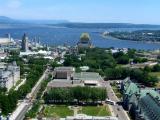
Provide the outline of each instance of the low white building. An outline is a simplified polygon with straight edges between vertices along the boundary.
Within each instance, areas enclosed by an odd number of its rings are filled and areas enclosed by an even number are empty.
[[[4,67],[1,67],[0,72],[0,87],[3,88],[7,88],[8,92],[13,86],[15,86],[17,81],[20,80],[20,67],[17,66],[16,62],[13,62],[13,63],[9,65],[5,65]]]
[[[8,54],[8,53],[5,52],[4,49],[0,49],[0,60],[2,60],[6,58]]]
[[[0,45],[8,45],[12,43],[13,43],[14,40],[11,38],[2,38],[1,36],[0,41]]]

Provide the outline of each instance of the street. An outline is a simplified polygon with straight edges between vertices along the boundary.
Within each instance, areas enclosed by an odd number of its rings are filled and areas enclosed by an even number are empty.
[[[29,109],[32,105],[32,103],[33,101],[28,100],[30,99],[34,99],[35,98],[38,91],[42,82],[46,77],[48,74],[48,70],[47,68],[41,77],[38,81],[37,83],[32,90],[31,93],[27,94],[26,98],[28,99],[22,100],[24,101],[20,103],[17,107],[15,111],[11,114],[10,119],[11,120],[23,120],[25,116],[25,115]]]
[[[130,120],[130,119],[127,114],[126,112],[121,105],[115,104],[117,105],[109,105],[109,106],[111,109],[112,115],[113,115],[117,116],[119,120]],[[111,86],[109,81],[107,81],[106,84],[107,96],[108,94],[109,99],[116,102],[116,103],[119,102],[120,102],[120,101],[114,93]]]

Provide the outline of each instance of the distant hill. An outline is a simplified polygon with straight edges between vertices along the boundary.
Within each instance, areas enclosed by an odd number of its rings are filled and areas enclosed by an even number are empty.
[[[102,29],[109,28],[160,28],[160,25],[156,25],[142,24],[138,24],[122,23],[76,23],[70,22],[66,20],[18,20],[14,19],[4,16],[0,16],[0,25],[8,25],[12,26],[12,25],[16,26],[20,25],[19,26],[25,25],[23,26],[28,25],[26,26],[32,25],[30,26],[35,25],[37,26],[42,25],[53,26],[73,28],[98,28]]]
[[[58,26],[68,27],[69,28],[102,28],[100,29],[105,28],[157,28],[155,27],[160,28],[160,25],[156,25],[144,24],[138,24],[124,23],[64,23],[62,24],[58,24]]]
[[[15,20],[8,17],[2,16],[0,16],[0,23],[3,24],[18,23],[16,22],[19,22]]]
[[[0,20],[2,21],[5,20],[3,21],[8,20],[13,20],[11,18],[3,16],[0,16]]]
[[[65,20],[23,20],[24,22],[38,24],[62,24],[69,23],[69,21]]]
[[[58,24],[67,23],[70,21],[64,20],[17,20],[4,16],[0,16],[0,24],[26,24],[24,23],[29,24]]]

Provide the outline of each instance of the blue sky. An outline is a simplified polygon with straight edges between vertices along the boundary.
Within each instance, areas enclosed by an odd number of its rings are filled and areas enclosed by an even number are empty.
[[[147,24],[145,23],[154,24],[160,24],[160,0],[0,0],[0,16],[6,16],[17,19],[44,19],[48,20],[53,19],[57,20],[58,19],[63,19],[75,22],[105,22],[122,23],[120,22],[127,23],[142,23]]]

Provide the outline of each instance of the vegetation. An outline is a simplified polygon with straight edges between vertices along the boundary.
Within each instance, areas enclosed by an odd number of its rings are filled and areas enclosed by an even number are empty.
[[[43,112],[43,114],[47,117],[62,118],[66,118],[66,116],[73,116],[73,111],[68,108],[68,106],[64,105],[54,105],[52,106],[46,106]]]
[[[116,83],[117,82],[112,82],[114,83],[111,83],[112,88],[117,97],[120,99],[122,98],[122,94]]]
[[[119,39],[126,40],[141,41],[150,42],[159,42],[160,40],[159,38],[160,34],[160,30],[136,30],[138,31],[128,32],[112,32],[108,34],[111,36]]]
[[[78,112],[81,113],[92,116],[110,116],[111,115],[108,107],[106,106],[84,106],[81,108],[83,109]]]
[[[106,68],[105,71],[105,76],[107,80],[110,79],[110,80],[123,79],[129,76],[130,75],[130,71],[129,73],[130,69],[128,68],[116,67],[118,68]]]
[[[69,109],[70,108],[66,105],[52,105],[48,106],[45,106],[45,108],[43,112],[44,116],[48,117],[61,118],[65,118],[67,116],[73,116],[73,110]],[[80,109],[78,109],[78,113],[84,114],[92,116],[107,116],[111,115],[108,107],[106,106],[79,106]]]
[[[114,53],[113,56],[117,62],[117,64],[128,64],[129,62],[129,56],[128,55],[123,53],[124,52],[116,52],[118,53]]]
[[[23,99],[26,97],[27,93],[29,93],[33,87],[36,83],[43,73],[46,67],[47,61],[45,59],[39,58],[38,59],[34,58],[28,58],[28,68],[29,68],[27,72],[28,73],[27,78],[27,80],[25,84],[19,87],[19,88],[16,92],[15,90],[11,91],[7,94],[3,93],[5,92],[0,92],[0,107],[2,110],[2,114],[7,115],[7,114],[12,112],[16,107],[18,102],[18,100]],[[20,62],[22,62],[22,59],[15,55],[15,56],[10,57],[9,60],[5,60],[8,61],[15,61],[16,59],[17,63]]]
[[[102,88],[98,88],[82,87],[75,87],[71,88],[56,88],[52,89],[49,91],[45,93],[44,97],[45,103],[71,103],[75,101],[76,100],[78,104],[81,102],[88,102],[92,101],[93,103],[99,101],[103,101],[105,100],[107,96],[106,95],[106,90]]]
[[[154,72],[160,72],[160,65],[158,64],[154,66],[153,67],[151,71]]]
[[[27,112],[26,116],[25,114],[26,118],[28,117],[31,118],[35,118],[37,115],[38,111],[40,107],[40,103],[39,102],[35,102],[32,107],[33,108],[28,111],[30,112]]]
[[[130,75],[131,79],[136,81],[137,82],[145,84],[147,86],[155,86],[156,84],[156,82],[157,84],[159,80],[158,79],[156,76],[152,76],[149,74],[150,73],[141,69],[134,69],[130,71]]]
[[[40,99],[42,98],[44,90],[45,90],[48,83],[49,81],[50,83],[51,77],[50,75],[48,79],[43,81],[41,84],[40,88],[37,94],[36,101],[32,106],[33,107],[29,110],[25,116],[27,119],[27,117],[31,118],[35,118],[40,108]]]
[[[145,58],[136,57],[133,59],[133,63],[143,63],[149,61]]]
[[[85,49],[81,48],[83,49],[79,49],[80,56],[72,55],[67,55],[65,58],[64,66],[72,66],[76,67],[76,70],[80,72],[79,67],[82,66],[89,66],[90,69],[87,71],[92,72],[98,72],[108,80],[108,79],[112,80],[117,79],[123,79],[129,76],[134,80],[137,82],[144,84],[148,86],[154,86],[158,81],[157,77],[153,76],[149,74],[150,71],[155,72],[156,72],[160,71],[160,67],[159,65],[152,67],[154,68],[146,67],[144,69],[138,68],[140,69],[134,69],[123,67],[123,65],[126,65],[130,63],[130,61],[133,61],[135,63],[143,63],[148,61],[147,59],[135,56],[137,51],[133,49],[129,49],[128,53],[118,52],[113,54],[110,52],[104,51],[107,49],[97,48],[89,49]]]

